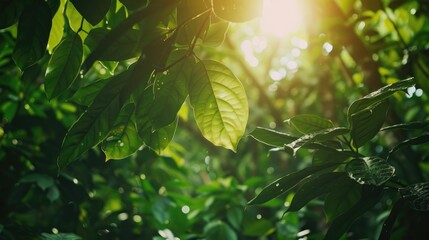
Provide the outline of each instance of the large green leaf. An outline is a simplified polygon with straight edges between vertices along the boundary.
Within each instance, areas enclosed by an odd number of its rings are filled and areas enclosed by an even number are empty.
[[[267,145],[277,147],[282,147],[286,144],[288,144],[296,140],[298,138],[289,135],[285,133],[280,132],[270,129],[258,127],[250,133],[250,136],[254,138],[256,140]]]
[[[395,168],[391,165],[385,160],[381,158],[375,157],[365,157],[363,158],[355,159],[348,163],[346,167],[346,170],[350,178],[354,179],[357,182],[361,184],[367,184],[379,186],[390,179],[395,174]]]
[[[303,115],[298,115],[291,118],[285,121],[288,123],[298,131],[304,134],[308,134],[316,132],[322,130],[334,127],[333,123],[329,120],[320,117],[315,115],[305,114],[301,114]]]
[[[320,171],[334,167],[340,164],[338,163],[328,163],[326,164],[308,167],[304,169],[287,175],[273,182],[267,186],[254,198],[249,202],[250,205],[261,204],[270,200],[288,191],[308,176]]]
[[[82,41],[80,37],[77,33],[72,33],[66,37],[54,51],[52,56],[48,64],[45,79],[45,91],[49,99],[55,98],[69,88],[79,73],[80,68],[82,61],[83,52],[83,48]]]
[[[390,150],[388,155],[387,159],[389,159],[391,155],[399,149],[405,146],[419,145],[428,143],[429,141],[429,133],[424,134],[424,135],[413,138],[408,139],[400,143]]]
[[[155,128],[161,128],[173,122],[176,118],[177,114],[186,98],[188,94],[188,91],[187,87],[189,82],[192,78],[192,72],[196,63],[193,56],[186,57],[187,51],[174,51],[171,55],[166,65],[174,64],[176,62],[178,64],[173,65],[170,69],[162,73],[157,74],[153,88],[154,94],[154,101],[149,111],[152,126]]]
[[[410,185],[404,188],[401,188],[400,191],[401,197],[405,199],[407,201],[411,208],[412,208],[419,211],[429,211],[429,182],[425,182],[423,183],[419,183]]]
[[[355,205],[345,212],[333,220],[323,240],[337,240],[341,238],[341,237],[359,217],[372,208],[375,204],[379,202],[382,195],[382,189],[369,186],[364,186],[362,190],[361,198]]]
[[[388,100],[383,102],[379,103],[372,107],[363,110],[358,112],[351,115],[351,132],[352,144],[356,149],[362,146],[370,140],[377,135],[383,124],[385,120],[388,109]]]
[[[326,129],[313,133],[305,135],[290,143],[284,146],[286,150],[291,149],[293,152],[293,154],[297,154],[296,153],[299,149],[305,145],[310,144],[316,142],[324,142],[330,140],[331,140],[336,137],[342,135],[344,135],[350,132],[350,130],[346,128],[339,127],[335,128]]]
[[[212,0],[213,6],[214,11],[217,16],[231,22],[243,22],[251,20],[261,15],[263,2],[262,0]]]
[[[195,118],[203,136],[216,145],[225,147],[235,151],[239,140],[243,136],[248,118],[248,104],[245,91],[243,85],[227,67],[218,62],[205,60],[198,63],[194,69],[193,77],[189,85],[189,93],[191,105],[193,106]]]
[[[237,236],[233,229],[230,226],[223,222],[219,220],[215,221],[213,221],[207,224],[204,228],[204,235],[207,240],[221,240],[219,239],[226,240],[236,240]]]
[[[106,86],[101,91],[97,96],[94,101],[77,121],[73,125],[65,136],[58,159],[58,165],[61,170],[70,163],[74,161],[82,154],[105,139],[114,125],[122,107],[119,94],[127,81],[131,71],[128,71],[112,78]]]
[[[350,121],[351,115],[367,108],[373,105],[381,102],[392,95],[394,93],[398,91],[402,91],[406,90],[410,87],[414,86],[415,84],[412,78],[409,78],[383,87],[378,90],[367,95],[353,102],[350,106],[348,110],[348,114],[347,115]]]
[[[288,211],[292,212],[300,210],[303,207],[311,200],[324,194],[330,193],[338,190],[344,187],[345,184],[350,180],[345,173],[341,172],[330,172],[332,173],[321,174],[323,175],[312,176],[301,185],[297,190],[288,209]]]
[[[140,137],[138,133],[135,118],[133,113],[135,108],[134,104],[129,103],[123,107],[113,129],[112,129],[107,137],[103,142],[102,149],[106,156],[106,161],[112,159],[121,159],[125,158],[129,156],[138,150],[143,144],[143,142]]]
[[[51,19],[51,10],[46,2],[41,0],[36,0],[25,7],[20,17],[18,25],[18,33],[15,47],[12,56],[15,62],[22,70],[32,65],[44,56],[47,46],[50,31],[52,22]]]
[[[84,0],[71,0],[71,1],[75,7],[79,12],[87,21],[93,25],[97,25],[104,17],[108,11],[109,10],[111,1],[109,0],[94,0],[90,1]]]
[[[88,106],[91,104],[98,94],[111,79],[101,79],[96,81],[85,86],[80,87],[74,94],[71,98],[72,101],[76,103],[84,106]]]

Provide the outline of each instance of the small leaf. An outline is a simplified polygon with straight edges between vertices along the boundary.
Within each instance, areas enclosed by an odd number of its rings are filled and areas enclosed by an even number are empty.
[[[84,18],[90,23],[94,26],[98,24],[104,17],[108,11],[109,10],[111,1],[109,0],[94,0],[90,1],[84,0],[71,0],[71,1],[75,7]]]
[[[341,237],[359,217],[372,208],[375,204],[379,202],[382,195],[382,189],[368,186],[363,186],[362,192],[360,200],[350,209],[333,220],[323,240],[337,240],[341,238]]]
[[[174,62],[179,61],[178,63],[173,66],[166,72],[157,74],[154,86],[154,101],[149,111],[149,116],[151,120],[151,123],[154,128],[161,128],[175,121],[177,114],[186,98],[188,94],[187,89],[189,81],[192,77],[192,71],[195,64],[195,59],[191,56],[186,57],[187,51],[175,51],[177,52],[172,52],[166,65],[174,64]]]
[[[241,225],[243,218],[243,211],[241,208],[237,207],[234,207],[227,210],[227,219],[230,224],[237,230],[239,230],[241,229]]]
[[[204,228],[204,236],[205,236],[207,240],[218,240],[222,239],[229,240],[237,240],[237,236],[233,229],[229,226],[223,222],[219,220],[215,221],[213,221],[208,223]]]
[[[389,159],[391,155],[399,149],[405,146],[418,145],[425,144],[429,142],[429,133],[424,134],[424,135],[409,139],[402,142],[397,145],[392,149],[389,152],[387,159]]]
[[[243,136],[248,118],[248,104],[246,94],[243,86],[234,74],[225,66],[218,62],[205,60],[198,63],[194,69],[193,77],[188,89],[191,103],[194,109],[194,113],[197,124],[204,137],[210,141],[215,145],[224,147],[235,151],[239,140]]]
[[[395,129],[414,130],[421,130],[429,126],[429,120],[425,120],[427,121],[419,121],[407,123],[401,124],[392,125],[392,126],[383,127],[380,131],[392,130]]]
[[[389,180],[393,176],[395,172],[395,168],[391,165],[385,160],[381,158],[375,157],[365,157],[363,158],[355,159],[348,163],[346,167],[346,170],[350,178],[361,184],[366,184],[379,186]]]
[[[212,0],[213,8],[214,12],[218,17],[226,20],[232,22],[245,22],[253,19],[261,15],[262,11],[263,1],[261,0]]]
[[[16,64],[23,70],[35,63],[44,56],[49,38],[49,35],[52,23],[51,18],[51,10],[47,4],[47,3],[41,0],[36,0],[25,7],[20,17],[18,25],[18,33],[15,47],[12,56]]]
[[[305,145],[316,142],[324,142],[330,140],[331,140],[336,137],[342,135],[344,135],[350,132],[350,130],[346,128],[338,127],[336,128],[332,128],[323,130],[310,134],[305,135],[292,142],[289,144],[285,145],[286,150],[287,150],[287,148],[294,150],[293,151],[294,156],[298,150]]]
[[[45,90],[48,97],[50,99],[54,98],[61,94],[69,88],[79,73],[80,67],[82,62],[83,50],[82,40],[78,34],[73,32],[73,33],[67,36],[54,51],[52,56],[48,64],[45,79]]]
[[[305,114],[301,115],[298,115],[291,118],[285,121],[287,122],[298,131],[304,134],[308,134],[320,131],[325,129],[332,128],[334,127],[333,123],[329,120],[319,117],[315,115]]]
[[[30,174],[25,176],[19,180],[19,182],[24,183],[35,183],[43,190],[45,190],[53,186],[54,186],[54,180],[52,177],[45,175],[34,173],[35,174]]]
[[[400,191],[401,197],[405,199],[408,203],[410,207],[416,210],[421,211],[429,211],[429,182],[425,182],[423,183],[419,183],[410,185],[404,188],[401,188]]]
[[[282,147],[286,144],[288,144],[296,140],[298,138],[289,135],[285,133],[280,132],[270,129],[258,127],[250,133],[251,138],[252,137],[256,140],[267,145],[277,147]]]
[[[261,204],[270,200],[271,200],[288,191],[308,176],[320,171],[339,165],[339,163],[328,163],[326,164],[308,167],[304,169],[287,175],[273,182],[267,186],[253,199],[247,203],[250,205]]]
[[[370,140],[377,135],[383,124],[385,120],[388,108],[388,102],[384,101],[375,105],[374,107],[362,110],[362,111],[355,113],[351,115],[351,130],[352,144],[356,149],[362,146]]]
[[[333,172],[315,176],[312,176],[303,183],[297,190],[287,211],[290,212],[294,212],[299,210],[307,204],[311,200],[324,194],[330,193],[339,189],[349,181],[351,181],[344,172]]]
[[[129,156],[138,150],[143,144],[143,142],[140,137],[138,133],[134,115],[134,104],[126,104],[122,109],[120,114],[117,119],[114,127],[111,131],[107,137],[103,142],[102,149],[106,156],[106,161],[112,159],[121,159],[125,158]]]
[[[162,128],[156,130],[152,132],[149,131],[144,133],[143,137],[144,143],[148,146],[153,150],[159,154],[167,147],[173,138],[177,127],[178,121],[176,117],[176,120],[168,125]]]
[[[351,104],[348,110],[348,114],[347,115],[350,121],[351,115],[367,108],[373,105],[381,102],[389,97],[394,93],[398,91],[403,91],[415,85],[413,78],[409,78],[383,87],[378,90],[367,95],[362,98],[355,101]]]
[[[209,28],[207,32],[204,36],[203,39],[203,43],[205,46],[216,47],[217,47],[223,43],[224,41],[229,28],[229,22],[223,21],[222,21],[215,23],[211,23]]]

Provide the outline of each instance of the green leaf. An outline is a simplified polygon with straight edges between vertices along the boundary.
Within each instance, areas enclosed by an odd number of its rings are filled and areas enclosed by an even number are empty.
[[[136,57],[139,55],[141,46],[139,46],[140,36],[140,31],[135,29],[130,29],[123,34],[119,37],[115,38],[110,45],[105,47],[104,51],[97,57],[97,60],[108,61],[120,61]],[[110,31],[104,28],[93,28],[89,33],[86,39],[85,38],[85,43],[91,51],[94,51],[99,45],[102,40],[108,35]]]
[[[241,208],[237,207],[234,207],[227,210],[227,219],[230,224],[237,230],[239,230],[241,229],[241,225],[243,218],[243,211]]]
[[[336,137],[342,135],[344,135],[350,132],[350,130],[346,128],[338,127],[336,128],[332,128],[323,130],[310,134],[305,135],[290,143],[286,145],[285,146],[285,147],[287,151],[287,148],[294,150],[293,151],[294,156],[298,150],[305,145],[316,142],[324,142],[330,140],[331,140]]]
[[[308,134],[320,131],[325,129],[332,128],[334,127],[333,123],[329,120],[320,117],[315,115],[305,114],[301,114],[303,115],[298,115],[291,118],[285,121],[288,123],[298,131],[304,134]]]
[[[47,45],[52,22],[51,21],[51,10],[47,4],[47,3],[41,0],[36,0],[25,7],[20,17],[18,25],[18,33],[15,47],[12,56],[16,64],[23,70],[35,63],[44,56]]]
[[[151,123],[154,128],[161,128],[175,121],[177,114],[186,98],[188,94],[188,90],[187,87],[190,79],[192,79],[192,72],[195,65],[195,59],[191,56],[186,57],[187,51],[176,51],[171,54],[169,59],[167,65],[173,64],[179,60],[181,61],[173,66],[166,72],[157,74],[154,86],[154,101],[149,111],[149,116],[151,120]]]
[[[393,176],[395,172],[395,168],[391,165],[385,160],[381,158],[375,157],[365,157],[363,158],[355,159],[348,163],[346,167],[346,170],[350,178],[361,184],[366,184],[379,186],[389,180]]]
[[[189,86],[189,90],[190,102],[194,109],[194,113],[198,126],[204,137],[210,141],[215,145],[224,147],[235,151],[239,140],[243,136],[248,118],[248,104],[246,94],[243,85],[227,67],[218,62],[206,60],[198,63],[194,69],[193,77]]]
[[[285,133],[279,132],[271,129],[258,127],[250,133],[251,138],[252,137],[259,142],[275,147],[282,147],[286,144],[288,144],[296,140],[298,138],[289,135]]]
[[[211,23],[209,28],[207,32],[203,37],[203,43],[205,46],[216,47],[220,46],[224,41],[229,28],[229,22],[223,21],[222,21],[215,23]]]
[[[243,235],[251,237],[257,237],[266,236],[275,231],[275,229],[272,222],[268,220],[264,219],[258,219],[260,220],[253,221],[244,225]]]
[[[422,211],[429,211],[429,182],[425,182],[423,183],[419,183],[410,185],[404,188],[401,188],[400,191],[401,197],[406,200],[411,208],[415,210]]]
[[[197,16],[205,11],[211,7],[206,5],[206,4],[203,0],[199,1],[191,0],[182,0],[177,8],[177,25],[180,26],[178,36],[177,42],[180,44],[186,45],[191,43],[198,33],[200,33],[200,38],[204,35],[209,27],[210,23],[207,18],[207,17],[211,16],[209,12],[197,18],[193,19],[196,15]]]
[[[143,144],[143,142],[138,133],[134,113],[135,108],[134,104],[126,104],[122,109],[117,119],[114,127],[103,142],[102,149],[106,156],[106,161],[112,159],[121,159],[125,158],[129,156],[138,150]]]
[[[341,172],[333,172],[320,175],[312,176],[303,183],[297,190],[287,211],[290,212],[294,212],[299,210],[307,204],[311,200],[324,194],[330,193],[339,189],[343,187],[350,180],[345,173]]]
[[[111,79],[101,79],[96,81],[85,86],[79,88],[74,94],[71,98],[72,101],[78,104],[85,106],[89,106],[93,101],[101,90],[103,89],[106,84],[108,84]]]
[[[126,6],[129,10],[135,10],[142,7],[146,6],[148,4],[149,0],[120,0],[120,2]]]
[[[62,233],[54,234],[42,233],[40,239],[43,240],[81,240],[82,238],[72,233]]]
[[[421,130],[429,126],[429,120],[425,120],[427,121],[417,121],[408,123],[392,125],[390,126],[383,127],[380,131],[384,131],[397,129],[410,130]]]
[[[331,220],[337,217],[347,211],[356,204],[359,200],[361,196],[361,190],[362,186],[353,181],[348,180],[344,185],[327,195],[324,205],[324,209],[327,216]]]
[[[398,91],[403,91],[415,85],[413,78],[409,78],[383,87],[378,90],[367,95],[362,98],[355,101],[351,104],[348,110],[348,114],[347,115],[350,121],[351,115],[358,112],[363,110],[371,106],[379,103],[391,96],[394,93]]]
[[[176,117],[176,120],[168,125],[162,128],[156,130],[152,132],[150,131],[145,132],[143,136],[143,140],[146,145],[159,154],[160,152],[166,148],[173,138],[178,124],[178,121]]]
[[[356,149],[362,146],[370,140],[377,135],[383,124],[385,120],[388,109],[389,102],[385,101],[380,103],[379,103],[372,107],[363,110],[358,112],[351,115],[351,132],[352,144]]]
[[[66,91],[72,84],[75,79],[79,73],[80,68],[82,61],[83,52],[83,48],[82,41],[80,37],[77,33],[72,33],[65,38],[54,51],[48,65],[45,78],[45,91],[49,99],[54,98]]]
[[[387,159],[389,159],[391,155],[399,149],[405,146],[418,145],[425,144],[429,142],[429,133],[426,133],[426,134],[414,138],[408,139],[402,142],[397,145],[392,149],[389,152]]]
[[[213,8],[214,12],[218,17],[226,20],[232,22],[245,22],[253,19],[261,15],[262,11],[263,1],[261,0],[212,0]]]
[[[267,145],[277,147],[282,147],[286,144],[288,144],[296,140],[298,138],[289,135],[285,133],[280,132],[270,129],[258,127],[250,133],[251,138],[252,137],[256,140]]]
[[[343,162],[348,159],[356,156],[356,153],[352,151],[340,150],[335,149],[327,147],[326,148],[322,148],[318,149],[314,152],[312,164],[321,164],[329,162]]]
[[[27,1],[20,0],[22,1],[10,0],[0,1],[0,29],[4,29],[9,27],[16,23]]]
[[[94,101],[77,121],[73,125],[65,136],[58,159],[58,165],[61,170],[70,163],[74,161],[82,154],[102,141],[109,133],[113,127],[122,107],[121,102],[119,98],[119,94],[126,82],[126,79],[130,74],[129,70],[112,78],[106,86],[101,91],[97,96]]]
[[[333,220],[323,240],[337,240],[341,238],[341,237],[359,217],[372,208],[375,204],[379,202],[382,195],[382,189],[367,186],[363,186],[362,192],[360,200],[350,209]]]
[[[75,7],[79,12],[85,19],[86,20],[94,26],[98,24],[104,17],[108,11],[109,10],[111,1],[109,0],[93,0],[89,1],[85,0],[71,0],[71,1]]]
[[[308,167],[304,169],[287,175],[273,182],[267,186],[253,199],[247,203],[250,205],[261,204],[275,198],[288,191],[308,176],[320,171],[339,165],[339,163],[328,163],[326,164]]]
[[[218,220],[208,223],[204,228],[204,236],[205,236],[207,240],[221,240],[219,239],[226,240],[237,240],[237,236],[233,229],[229,226],[223,222],[219,220]]]
[[[64,22],[65,24],[63,12],[65,5],[65,0],[60,0],[60,5],[54,16],[52,20],[52,25],[51,30],[49,35],[48,46],[47,46],[49,53],[52,53],[54,49],[61,41],[63,37],[64,27]]]
[[[43,190],[45,190],[53,186],[54,186],[54,180],[53,178],[49,176],[36,173],[32,174],[30,174],[25,176],[18,181],[21,183],[35,183]]]

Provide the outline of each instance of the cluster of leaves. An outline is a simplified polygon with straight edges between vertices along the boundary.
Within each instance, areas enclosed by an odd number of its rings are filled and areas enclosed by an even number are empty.
[[[262,190],[249,204],[262,204],[282,194],[289,192],[294,188],[298,187],[287,211],[294,212],[299,210],[315,198],[326,195],[324,208],[331,221],[331,225],[324,239],[339,239],[349,228],[353,222],[381,200],[384,186],[396,189],[401,193],[401,197],[415,210],[424,211],[429,211],[429,201],[428,194],[429,182],[419,183],[404,187],[394,179],[395,167],[388,161],[390,156],[400,148],[405,146],[423,144],[429,142],[426,134],[402,142],[389,151],[387,157],[383,158],[376,156],[365,156],[359,153],[359,148],[363,146],[380,132],[398,128],[411,129],[417,129],[428,124],[428,121],[395,125],[382,128],[386,118],[389,103],[387,99],[397,91],[403,91],[415,85],[413,79],[407,79],[386,86],[368,95],[353,102],[348,109],[347,116],[349,127],[335,127],[331,121],[314,115],[299,115],[286,120],[287,124],[296,132],[301,134],[297,136],[262,128],[258,128],[250,134],[257,140],[268,145],[277,147],[271,151],[285,150],[294,156],[301,147],[315,150],[312,166],[285,176],[273,182]],[[389,230],[383,229],[381,234],[389,234]],[[391,224],[385,224],[384,228],[391,229]]]

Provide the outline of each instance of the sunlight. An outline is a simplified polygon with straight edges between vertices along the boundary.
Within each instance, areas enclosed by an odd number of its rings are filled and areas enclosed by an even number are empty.
[[[302,15],[303,13],[300,2],[299,0],[265,0],[264,3],[262,16],[260,20],[260,26],[263,33],[273,35],[281,38],[294,33],[298,32],[299,29],[303,27],[303,19]]]

